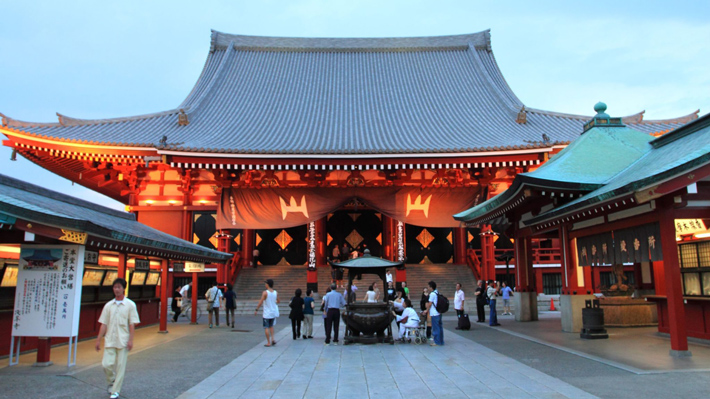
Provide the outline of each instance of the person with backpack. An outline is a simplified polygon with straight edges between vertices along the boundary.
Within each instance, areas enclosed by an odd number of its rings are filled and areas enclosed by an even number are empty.
[[[207,310],[209,314],[209,328],[213,327],[212,319],[214,313],[215,323],[218,328],[219,326],[219,315],[221,300],[223,297],[222,291],[218,288],[218,284],[215,279],[213,283],[213,287],[208,290],[205,295],[205,299],[207,299]]]
[[[426,307],[426,309],[422,314],[431,316],[433,342],[430,343],[431,346],[444,346],[444,336],[442,320],[442,313],[448,310],[448,301],[446,298],[439,294],[436,288],[437,286],[436,282],[430,281],[428,284],[430,289],[430,293]],[[447,309],[443,310],[445,304]]]

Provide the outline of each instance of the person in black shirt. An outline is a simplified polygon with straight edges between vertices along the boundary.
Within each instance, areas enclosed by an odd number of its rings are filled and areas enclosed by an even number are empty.
[[[295,290],[295,296],[291,300],[289,306],[291,309],[289,317],[291,319],[292,327],[293,339],[296,340],[300,336],[301,328],[301,323],[304,318],[303,308],[304,306],[304,301],[302,297],[301,299],[302,292],[300,288]]]
[[[485,322],[485,315],[486,295],[486,290],[482,280],[478,280],[478,285],[475,291],[477,311],[477,322],[481,323]]]

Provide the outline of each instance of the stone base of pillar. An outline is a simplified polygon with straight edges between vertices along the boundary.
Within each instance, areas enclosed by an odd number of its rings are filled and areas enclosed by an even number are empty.
[[[597,299],[594,295],[560,295],[559,301],[559,305],[561,313],[562,332],[580,333],[583,325],[582,316],[582,309],[585,308],[585,300]]]
[[[533,292],[515,292],[513,295],[513,300],[515,312],[515,320],[524,322],[529,321],[538,321],[538,314],[537,293]]]
[[[31,366],[34,367],[48,367],[53,365],[54,364],[53,361],[49,361],[45,362],[36,362]]]
[[[671,357],[679,357],[677,358],[686,357],[692,357],[692,355],[691,351],[687,350],[670,350],[669,353]]]

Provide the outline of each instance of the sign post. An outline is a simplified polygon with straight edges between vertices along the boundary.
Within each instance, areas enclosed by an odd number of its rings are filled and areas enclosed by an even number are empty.
[[[20,251],[16,292],[12,326],[12,347],[16,337],[30,336],[41,337],[69,337],[68,367],[76,364],[76,339],[78,335],[85,247],[78,245],[22,245]],[[50,365],[48,352],[43,358],[40,365]],[[10,365],[15,365],[19,360],[19,349],[17,358],[10,357]]]

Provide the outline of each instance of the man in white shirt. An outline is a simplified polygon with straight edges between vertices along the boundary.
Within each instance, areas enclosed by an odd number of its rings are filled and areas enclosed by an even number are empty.
[[[438,292],[436,289],[437,285],[433,280],[428,283],[430,289],[430,293],[426,307],[426,310],[421,314],[424,315],[429,314],[431,317],[433,342],[429,344],[432,346],[440,346],[444,345],[444,335],[441,314],[437,311],[436,307],[438,300]]]
[[[182,298],[182,302],[181,311],[182,312],[184,316],[188,316],[184,313],[191,301],[191,297],[188,295],[190,289],[192,285],[192,282],[188,282],[190,283],[183,285],[179,292]]]
[[[216,280],[214,281],[213,287],[206,292],[205,297],[208,302],[207,309],[209,313],[209,328],[213,327],[212,321],[212,317],[214,313],[216,327],[219,327],[219,313],[220,309],[221,299],[223,295],[221,291],[218,287]]]
[[[393,275],[392,275],[390,270],[388,269],[386,273],[386,284],[390,284],[388,283],[393,282]]]
[[[101,350],[101,340],[105,335],[104,350],[102,362],[108,385],[108,391],[112,399],[118,398],[123,383],[128,356],[128,352],[132,349],[135,329],[135,325],[140,322],[135,303],[131,300],[125,297],[125,291],[127,284],[126,280],[118,277],[113,284],[114,299],[110,301],[104,306],[99,319],[100,329],[95,346],[97,352]]]
[[[460,283],[456,283],[456,291],[454,297],[454,308],[456,311],[457,317],[461,317],[464,313],[464,306],[465,296]],[[458,325],[455,329],[459,329]]]

